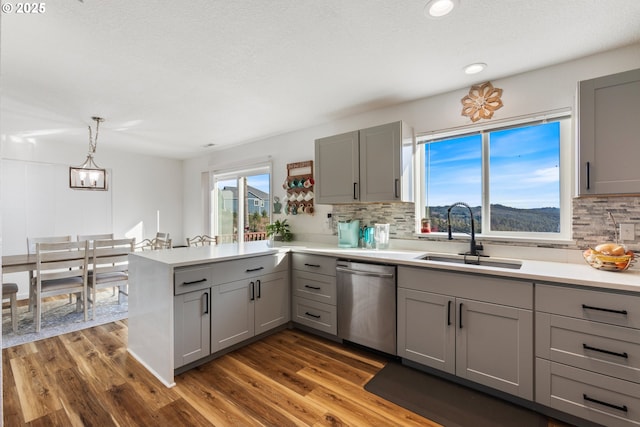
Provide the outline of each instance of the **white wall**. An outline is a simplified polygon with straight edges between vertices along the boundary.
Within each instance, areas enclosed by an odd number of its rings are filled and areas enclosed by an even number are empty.
[[[68,189],[68,166],[82,164],[86,156],[86,147],[53,142],[39,143],[20,143],[2,141],[2,180],[0,184],[2,195],[2,255],[20,254],[26,252],[26,237],[105,233],[113,232],[116,237],[135,237],[139,240],[154,237],[157,230],[158,211],[160,219],[160,230],[171,233],[174,244],[183,244],[183,202],[182,161],[102,149],[97,151],[95,158],[97,164],[109,170],[111,180],[108,192],[99,192],[72,190]],[[20,284],[19,298],[27,297],[26,274],[12,274],[5,277],[4,281],[16,281]]]
[[[273,163],[273,183],[274,195],[282,197],[286,193],[280,186],[286,176],[286,163],[314,160],[314,139],[398,120],[403,120],[414,127],[416,134],[469,124],[469,120],[461,115],[460,99],[468,93],[469,86],[459,90],[353,116],[348,118],[238,146],[223,150],[214,151],[209,155],[185,161],[184,172],[185,197],[184,224],[185,235],[200,234],[205,220],[201,197],[201,173],[235,163],[250,162],[254,159],[265,159],[270,155]],[[576,90],[578,81],[640,67],[640,43],[627,47],[542,69],[491,81],[495,87],[502,88],[504,106],[494,114],[494,120],[568,107],[574,109]],[[318,206],[313,217],[306,215],[286,216],[292,226],[292,232],[316,235],[320,240],[332,233],[325,225],[326,213],[331,211],[331,205]],[[480,80],[469,84],[484,82]]]

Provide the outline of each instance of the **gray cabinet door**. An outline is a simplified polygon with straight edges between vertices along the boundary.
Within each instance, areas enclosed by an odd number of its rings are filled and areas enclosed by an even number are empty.
[[[456,374],[461,377],[529,400],[533,400],[533,311],[464,299],[456,299],[457,326],[456,331]]]
[[[399,201],[401,197],[402,129],[402,122],[396,122],[360,130],[360,145],[360,198],[360,202],[374,202]]]
[[[207,356],[210,354],[210,327],[211,323],[210,316],[210,289],[202,290],[181,294],[174,297],[174,368],[178,368]]]
[[[250,338],[254,336],[254,324],[255,280],[242,280],[215,286],[212,289],[212,305],[211,332],[212,336],[211,347],[212,353]]]
[[[323,204],[355,202],[359,199],[359,131],[354,131],[342,134],[319,139],[315,141],[315,160],[316,170],[315,197],[316,203]]]
[[[638,163],[640,156],[640,78],[640,69],[620,73],[580,82],[579,87],[579,195],[604,194],[640,193],[640,170]]]
[[[454,374],[455,370],[455,301],[453,297],[408,289],[398,287],[398,343],[397,350],[399,356],[434,368]]]
[[[255,321],[255,335],[259,334],[284,324],[290,320],[290,288],[287,272],[281,272],[268,275],[262,276],[256,280]]]

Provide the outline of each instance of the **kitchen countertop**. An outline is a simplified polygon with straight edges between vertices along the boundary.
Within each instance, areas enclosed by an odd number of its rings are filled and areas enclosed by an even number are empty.
[[[522,263],[521,269],[514,269],[423,260],[421,258],[428,254],[437,254],[436,252],[398,249],[381,250],[350,248],[340,248],[326,244],[304,243],[273,247],[266,241],[257,241],[199,247],[190,247],[134,253],[133,256],[140,256],[175,267],[180,267],[276,253],[283,251],[316,254],[363,261],[389,263],[401,265],[446,270],[454,272],[475,273],[539,282],[568,284],[621,291],[640,292],[640,270],[629,270],[622,272],[614,272],[597,270],[585,264],[516,259]],[[490,261],[506,259],[490,257]]]

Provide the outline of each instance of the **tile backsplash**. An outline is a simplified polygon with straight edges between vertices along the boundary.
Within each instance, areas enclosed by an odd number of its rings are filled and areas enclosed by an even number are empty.
[[[576,244],[552,244],[546,243],[540,246],[573,249],[582,249],[593,246],[606,241],[615,241],[615,228],[608,212],[610,212],[618,224],[623,223],[634,224],[636,237],[633,241],[624,241],[628,248],[635,251],[640,251],[640,240],[637,235],[640,231],[640,196],[603,196],[593,197],[574,198],[572,202],[572,216],[573,238]],[[390,238],[403,239],[419,239],[414,233],[415,216],[414,203],[375,203],[371,204],[349,204],[333,205],[334,233],[338,233],[335,225],[339,220],[359,219],[361,224],[372,225],[376,223],[390,223]],[[481,239],[489,243],[490,239]],[[498,244],[507,244],[503,242],[494,242]],[[537,246],[534,244],[529,244],[525,246]]]

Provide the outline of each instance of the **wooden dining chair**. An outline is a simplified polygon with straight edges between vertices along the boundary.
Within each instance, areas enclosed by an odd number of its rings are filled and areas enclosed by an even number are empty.
[[[154,249],[171,249],[172,245],[172,242],[170,237],[170,233],[167,233],[157,232],[156,236],[153,242],[154,244]]]
[[[27,237],[27,255],[34,255],[36,252],[36,245],[39,243],[69,242],[73,241],[71,235],[67,235],[65,236],[37,237]],[[33,308],[33,295],[32,291],[35,285],[35,277],[34,272],[32,269],[29,273],[29,304],[28,311],[31,311]],[[70,297],[70,302],[72,301]]]
[[[36,269],[35,286],[33,286],[36,332],[40,332],[42,316],[42,298],[65,294],[76,294],[77,311],[84,308],[84,320],[87,321],[87,296],[88,274],[88,241],[79,242],[36,243]]]
[[[187,245],[190,246],[194,247],[199,246],[207,246],[216,245],[217,243],[217,238],[215,237],[211,237],[207,235],[199,235],[191,238],[187,238]]]
[[[95,309],[97,290],[110,287],[118,287],[118,302],[120,305],[120,294],[128,295],[128,255],[134,251],[135,245],[135,238],[126,238],[124,239],[117,239],[95,240],[91,252],[91,262],[92,268],[90,269],[88,285],[91,289],[91,296],[89,300],[92,305],[92,313],[91,318],[95,320]]]

